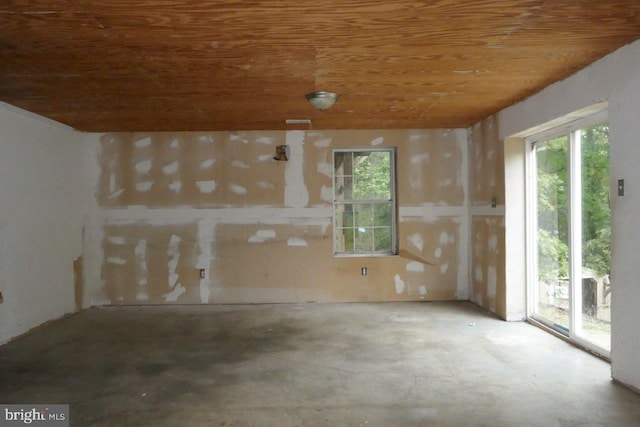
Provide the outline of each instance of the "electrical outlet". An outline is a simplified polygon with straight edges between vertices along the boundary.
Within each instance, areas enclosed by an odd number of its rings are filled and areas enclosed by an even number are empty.
[[[3,295],[1,291],[0,294],[0,304],[4,302]]]
[[[203,279],[205,278],[205,269],[200,269],[200,278]]]
[[[361,274],[362,276],[366,276],[368,274],[368,270],[367,267],[362,267],[361,270]]]

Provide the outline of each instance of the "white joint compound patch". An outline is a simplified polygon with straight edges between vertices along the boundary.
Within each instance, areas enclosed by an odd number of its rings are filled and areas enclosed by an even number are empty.
[[[261,188],[267,190],[271,190],[275,189],[274,185],[270,183],[263,181],[261,181],[256,184]]]
[[[245,162],[238,160],[234,160],[231,162],[231,166],[237,168],[243,169],[247,169],[250,167]]]
[[[287,244],[288,246],[292,246],[297,247],[307,246],[307,244],[306,240],[300,238],[294,237],[292,237],[288,239]]]
[[[138,192],[145,192],[149,191],[152,187],[154,183],[153,181],[146,181],[142,182],[136,183],[135,187]]]
[[[115,257],[108,257],[106,260],[107,263],[117,265],[124,265],[128,262],[126,260],[121,258]]]
[[[371,143],[372,146],[376,146],[381,145],[384,141],[384,137],[379,137],[372,140]]]
[[[405,283],[397,273],[394,277],[395,286],[395,290],[397,294],[402,294],[404,291],[405,287]]]
[[[178,192],[181,190],[182,186],[182,182],[180,181],[176,181],[169,184],[168,188],[173,191]]]
[[[322,174],[329,177],[333,177],[333,167],[330,163],[322,162],[317,164],[317,169],[318,173]]]
[[[117,186],[115,173],[114,175],[112,172],[109,177],[109,192],[112,193],[116,191],[116,186]]]
[[[437,258],[441,258],[442,254],[442,250],[439,246],[434,252],[434,257]]]
[[[176,161],[173,162],[168,164],[162,168],[163,173],[166,175],[171,175],[177,173],[177,172],[179,168],[179,163]]]
[[[444,263],[440,265],[440,272],[441,274],[445,274],[448,270],[449,265],[448,263]]]
[[[186,291],[185,287],[181,285],[183,284],[178,283],[172,291],[162,296],[165,298],[165,302],[176,302],[180,296],[184,294]]]
[[[331,138],[323,138],[325,139],[320,139],[315,141],[314,144],[315,147],[322,148],[330,147],[332,140]]]
[[[424,245],[422,237],[418,232],[407,237],[407,240],[420,252],[424,251],[423,250]]]
[[[205,276],[200,278],[199,288],[201,301],[204,304],[209,303],[210,299],[211,291],[210,267],[211,261],[215,258],[212,252],[212,246],[215,239],[215,225],[205,220],[198,221],[198,245],[200,252],[195,268],[205,270]]]
[[[119,197],[124,191],[124,189],[120,189],[120,190],[114,192],[108,196],[108,199],[113,199]]]
[[[197,137],[197,142],[200,143],[206,144],[210,144],[214,142],[213,136],[209,135],[203,135]]]
[[[207,180],[209,181],[198,181],[197,180],[196,185],[201,193],[208,194],[213,192],[217,188],[217,184],[216,181],[212,180]]]
[[[150,160],[144,160],[146,161],[142,161],[135,163],[134,167],[136,171],[137,172],[143,174],[148,174],[150,171],[152,167],[152,161]]]
[[[137,270],[138,278],[137,282],[138,284],[138,291],[135,298],[139,301],[145,301],[149,299],[148,294],[146,288],[148,281],[147,277],[148,273],[148,268],[146,259],[147,251],[147,243],[145,239],[140,239],[136,245],[134,252],[136,256],[138,265],[138,272]]]
[[[179,278],[179,275],[175,273],[171,273],[169,274],[168,283],[170,288],[174,288]],[[175,265],[176,267],[179,259],[179,255],[176,255],[175,258],[170,261],[169,267],[175,269]]]
[[[266,241],[268,239],[272,239],[276,237],[276,232],[273,230],[259,230],[255,235],[251,236],[248,240],[249,243],[262,243]]]
[[[168,268],[168,284],[170,288],[174,288],[179,276],[176,272],[177,267],[180,257],[179,249],[179,245],[181,240],[179,236],[172,235],[169,242],[168,246],[167,253],[171,258],[167,264]]]
[[[247,190],[245,187],[231,183],[229,187],[233,193],[240,195],[244,195],[247,194]]]
[[[148,146],[151,144],[151,140],[150,137],[147,137],[134,142],[134,146],[137,148],[143,148]]]
[[[329,202],[333,202],[333,189],[324,185],[321,188],[321,200]]]
[[[108,242],[117,245],[123,245],[127,242],[126,241],[124,236],[111,236],[107,238]]]
[[[232,133],[229,137],[229,141],[232,142],[239,142],[244,144],[248,144],[249,141],[245,138],[243,134]]]
[[[426,296],[427,292],[426,286],[423,285],[419,287],[419,293],[422,297]]]
[[[216,161],[215,159],[211,158],[205,160],[200,163],[200,168],[203,169],[207,169],[212,167]]]
[[[304,181],[304,148],[303,150],[305,132],[301,131],[286,131],[286,137],[287,145],[289,145],[290,151],[290,156],[285,168],[285,191],[284,204],[288,207],[295,207],[300,208],[308,205],[309,197],[308,191]]]
[[[496,235],[492,235],[489,239],[488,242],[488,246],[490,251],[495,252],[493,253],[497,252],[497,237]]]
[[[261,136],[255,139],[258,144],[269,145],[273,143],[274,139],[273,137]]]
[[[496,296],[497,286],[497,274],[495,266],[489,266],[487,272],[487,295],[489,298],[493,298]]]
[[[137,244],[134,250],[135,255],[142,259],[146,259],[146,240],[144,239],[140,239]]]
[[[424,264],[416,261],[413,261],[406,264],[406,271],[409,272],[424,272],[425,269]]]
[[[258,160],[259,162],[263,162],[272,160],[274,156],[272,155],[274,154],[261,154],[263,155],[259,155]]]
[[[174,139],[169,145],[170,148],[176,149],[180,147],[180,141],[176,139]]]
[[[456,242],[455,241],[455,237],[449,235],[446,231],[442,231],[440,235],[439,240],[440,245],[445,245]]]

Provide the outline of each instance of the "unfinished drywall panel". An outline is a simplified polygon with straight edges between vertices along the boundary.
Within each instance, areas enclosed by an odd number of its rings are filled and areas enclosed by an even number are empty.
[[[220,224],[216,226],[215,241],[215,259],[211,267],[219,286],[216,293],[219,301],[228,302],[236,301],[240,298],[256,302],[305,301],[377,301],[396,300],[457,299],[457,288],[451,285],[457,283],[458,265],[458,246],[460,226],[457,221],[445,218],[427,223],[419,220],[403,223],[400,237],[407,247],[400,256],[371,258],[352,257],[332,258],[326,254],[332,254],[332,235],[329,227],[319,225],[289,224]],[[362,267],[367,269],[366,275],[362,275]]]
[[[215,303],[295,302],[302,301],[389,301],[466,299],[468,294],[468,222],[467,189],[468,135],[465,129],[444,130],[382,130],[344,131],[121,133],[100,135],[98,162],[100,170],[94,235],[102,243],[88,252],[101,261],[85,275],[93,279],[88,304]],[[333,148],[365,148],[369,147],[397,147],[398,231],[400,255],[380,257],[335,257],[333,253]],[[179,262],[173,274],[167,266],[173,255],[169,254],[172,240],[178,245]],[[288,161],[274,161],[276,145],[287,145]],[[179,180],[179,191],[168,187]]]
[[[437,300],[452,299],[467,299],[466,242],[466,226],[463,216],[445,215],[435,218],[404,215],[401,220],[400,243],[400,256],[403,260],[404,266],[404,271],[397,274],[406,282],[407,292],[416,292],[420,299],[432,298]]]
[[[227,302],[242,300],[258,302],[305,301],[328,300],[333,276],[325,263],[312,261],[325,259],[324,254],[332,252],[332,237],[331,232],[326,225],[309,225],[302,221],[292,219],[291,224],[217,224],[215,235],[215,251],[217,255],[211,267],[218,284],[219,300]]]
[[[472,126],[470,134],[470,190],[472,206],[504,205],[504,148],[498,134],[497,116],[492,116]]]
[[[281,178],[286,163],[274,162],[275,146],[284,144],[284,132],[211,132],[121,133],[101,135],[99,160],[101,170],[97,194],[98,204],[103,207],[124,207],[134,205],[153,207],[187,206],[208,207],[267,205],[284,205],[284,183]]]
[[[398,196],[407,206],[418,206],[428,204],[439,206],[463,206],[465,202],[465,182],[466,172],[463,166],[463,162],[467,153],[467,133],[459,130],[445,130],[428,132],[409,132],[408,141],[398,155],[398,163],[404,166],[398,170],[398,179],[405,184],[399,188]]]
[[[0,291],[4,296],[4,302],[0,306],[0,344],[44,322],[75,311],[75,291],[82,283],[74,281],[74,273],[79,267],[76,261],[82,254],[83,215],[85,203],[89,198],[91,187],[85,174],[87,151],[81,134],[65,126],[4,104],[0,103]]]
[[[500,216],[473,216],[471,227],[472,256],[471,261],[472,279],[472,291],[470,297],[471,301],[487,309],[503,318],[506,318],[505,264],[504,217]]]
[[[104,256],[102,267],[102,282],[105,286],[104,293],[111,304],[151,304],[174,303],[201,303],[200,292],[200,271],[197,267],[200,250],[197,239],[198,231],[197,223],[173,225],[140,222],[133,224],[109,224],[104,227],[102,247]]]
[[[640,229],[635,225],[640,207],[639,193],[628,189],[640,188],[640,170],[637,166],[637,160],[640,156],[640,145],[638,141],[640,126],[637,116],[640,106],[640,41],[636,41],[599,60],[570,77],[549,87],[524,101],[502,111],[498,114],[500,138],[527,136],[537,126],[608,99],[609,111],[611,170],[611,188],[615,190],[617,179],[624,179],[627,191],[624,196],[612,196],[612,251],[611,255],[612,301],[612,344],[611,357],[613,378],[640,390],[640,371],[637,367],[637,362],[640,358],[640,330],[637,326],[640,301],[640,289],[637,285],[637,243],[640,239]],[[508,283],[507,287],[519,284]]]
[[[498,124],[496,116],[492,116],[474,125],[470,130],[470,155],[469,172],[471,229],[470,234],[471,253],[470,272],[470,300],[506,319],[506,300],[504,268],[505,264],[504,240],[505,236],[504,219],[505,184],[504,175],[504,148],[498,134]]]

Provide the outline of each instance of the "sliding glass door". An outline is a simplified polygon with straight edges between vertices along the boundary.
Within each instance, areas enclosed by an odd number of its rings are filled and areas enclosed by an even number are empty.
[[[532,314],[537,318],[568,333],[570,325],[569,252],[569,200],[568,189],[569,139],[566,135],[559,137],[538,142],[534,145],[536,170],[535,178],[537,190],[535,198],[537,226],[537,279],[533,285],[535,289],[532,296],[536,299],[532,308]]]
[[[608,124],[604,121],[592,125],[587,122],[583,126],[565,127],[528,140],[531,145],[528,206],[529,248],[531,254],[529,258],[528,309],[530,318],[551,328],[580,344],[608,357],[610,350],[610,302],[611,298],[610,265],[610,197]]]

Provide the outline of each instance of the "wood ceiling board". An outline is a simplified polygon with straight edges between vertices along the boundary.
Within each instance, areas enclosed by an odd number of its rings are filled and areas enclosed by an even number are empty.
[[[315,125],[329,128],[424,127],[467,126],[561,79],[623,45],[640,38],[640,3],[636,0],[595,1],[483,0],[473,2],[452,0],[376,2],[361,0],[340,1],[300,0],[294,3],[283,0],[262,1],[130,0],[40,0],[32,2],[5,0],[0,10],[0,100],[60,120],[82,130],[224,130],[243,125],[248,129],[286,129],[285,118],[312,118]],[[315,111],[304,101],[304,94],[314,90],[334,90],[342,96],[328,112]]]

